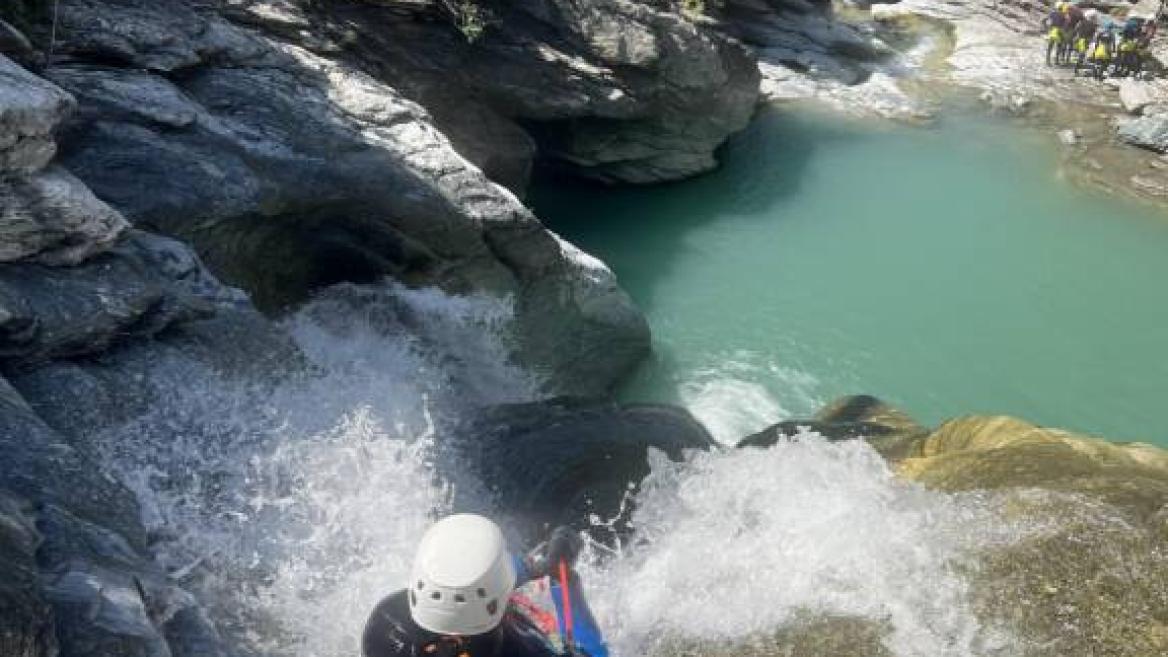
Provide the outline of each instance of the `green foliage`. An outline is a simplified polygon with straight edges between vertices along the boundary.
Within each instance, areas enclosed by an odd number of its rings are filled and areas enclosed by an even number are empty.
[[[723,0],[681,0],[681,10],[685,13],[696,15],[704,14],[709,10],[721,9],[723,6]]]
[[[440,0],[441,7],[451,16],[455,26],[464,36],[468,42],[473,43],[481,37],[487,26],[487,12],[472,0]]]

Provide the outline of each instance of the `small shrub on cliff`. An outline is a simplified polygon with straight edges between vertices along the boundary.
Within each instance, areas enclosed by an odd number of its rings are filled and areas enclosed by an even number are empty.
[[[720,9],[723,5],[723,0],[681,0],[681,9],[683,13],[698,15],[704,14],[711,9]]]
[[[455,25],[468,41],[472,43],[476,41],[482,36],[487,24],[487,18],[485,10],[478,6],[471,0],[439,0],[442,7],[451,17]]]

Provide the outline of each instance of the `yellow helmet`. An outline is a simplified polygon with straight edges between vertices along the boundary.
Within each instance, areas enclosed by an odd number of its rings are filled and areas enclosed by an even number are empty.
[[[1069,3],[1065,1],[1061,1],[1056,4],[1056,9],[1061,12],[1066,12],[1069,8]]]

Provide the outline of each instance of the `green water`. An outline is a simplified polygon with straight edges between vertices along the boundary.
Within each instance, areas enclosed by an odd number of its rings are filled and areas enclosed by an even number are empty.
[[[726,149],[720,171],[693,181],[659,187],[613,189],[545,182],[534,188],[530,202],[553,229],[606,261],[647,314],[654,331],[655,354],[621,393],[624,400],[681,402],[727,440],[782,418],[805,416],[836,396],[860,392],[878,395],[930,423],[964,413],[1004,413],[1118,440],[1143,440],[1168,445],[1162,419],[1168,397],[1168,220],[1154,210],[1075,189],[1057,179],[1054,138],[987,121],[950,119],[932,128],[880,128],[803,115],[767,114]]]

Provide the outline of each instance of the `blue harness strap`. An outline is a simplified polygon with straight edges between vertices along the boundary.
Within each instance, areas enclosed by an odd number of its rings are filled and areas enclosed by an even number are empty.
[[[583,595],[579,578],[573,574],[568,585],[573,625],[573,641],[576,651],[590,657],[609,657],[607,646]],[[552,596],[561,628],[566,628],[560,583],[553,578],[551,585]]]

